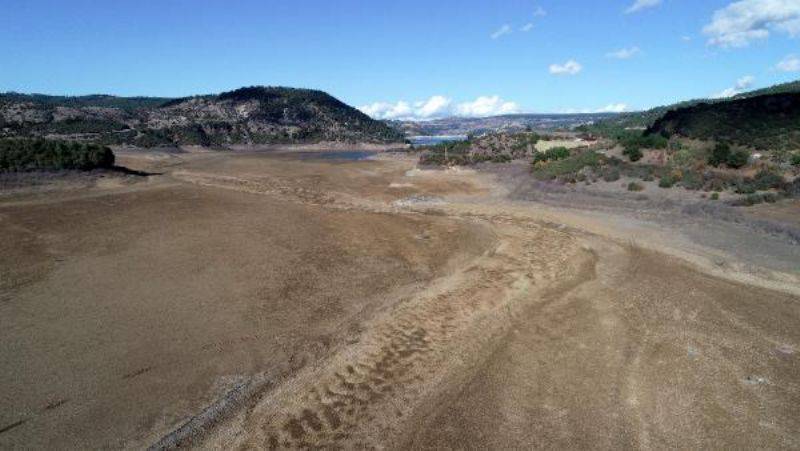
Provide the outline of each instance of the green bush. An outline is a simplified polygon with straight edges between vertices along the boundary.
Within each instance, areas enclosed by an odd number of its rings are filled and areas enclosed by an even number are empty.
[[[774,203],[778,201],[782,196],[778,195],[774,193],[762,193],[758,194],[750,194],[742,198],[737,200],[732,203],[735,206],[750,206],[766,202],[767,203]]]
[[[109,168],[113,166],[115,158],[113,153],[108,147],[92,144],[86,144],[74,142],[54,141],[39,139],[8,139],[0,141],[0,172],[15,172],[39,170],[63,170],[68,169],[89,170],[97,168]]]
[[[432,146],[424,147],[424,152],[420,158],[420,164],[442,165],[446,164],[465,165],[470,164],[472,161],[469,156],[469,152],[472,147],[472,142],[468,140],[464,141],[457,141],[443,142]]]
[[[800,166],[800,152],[795,152],[797,153],[792,154],[790,158],[790,163],[794,166]]]
[[[703,174],[695,170],[688,170],[684,172],[683,177],[681,181],[681,185],[685,188],[689,190],[699,190],[704,187],[705,182]]]
[[[628,191],[632,191],[636,192],[644,190],[644,186],[635,182],[630,182],[627,187]]]
[[[714,148],[711,153],[708,159],[709,164],[716,167],[724,163],[727,163],[731,155],[731,150],[729,145],[724,143],[718,143]]]
[[[512,149],[518,152],[527,150],[528,146],[534,147],[538,142],[541,138],[537,133],[533,133],[529,131],[525,133],[517,134],[512,136],[513,140]]]
[[[718,192],[715,192],[711,194],[710,199],[713,200],[719,200],[719,196],[720,197]]]
[[[534,156],[533,163],[561,160],[570,157],[570,151],[566,147],[560,146],[551,148],[543,152],[537,152]]]
[[[747,151],[742,149],[731,152],[726,161],[726,164],[730,167],[736,169],[740,168],[744,166],[748,163],[751,154]]]
[[[578,172],[587,167],[595,168],[601,166],[605,161],[605,157],[594,151],[583,151],[575,154],[563,159],[533,166],[533,176],[542,180],[550,180],[558,178],[570,181],[577,180]]]
[[[767,169],[763,169],[755,175],[753,180],[754,186],[756,190],[781,189],[785,182],[782,175]]]
[[[662,188],[670,188],[674,186],[676,182],[677,182],[675,178],[670,175],[663,175],[659,181],[659,185],[658,186]]]
[[[752,180],[753,179],[749,179],[739,178],[734,183],[734,191],[739,194],[752,194],[757,191],[756,187]]]
[[[659,134],[645,134],[639,131],[626,130],[617,132],[614,137],[619,144],[625,148],[666,149],[670,141],[665,137]]]
[[[628,146],[623,151],[623,155],[625,155],[631,160],[629,161],[635,162],[639,160],[643,157],[643,152],[638,147],[632,146]]]

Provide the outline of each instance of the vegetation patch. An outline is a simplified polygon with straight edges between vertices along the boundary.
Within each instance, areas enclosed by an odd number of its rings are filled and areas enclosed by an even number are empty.
[[[727,101],[702,103],[669,111],[649,128],[647,133],[668,136],[676,135],[697,139],[712,141],[724,141],[747,147],[765,150],[796,149],[800,146],[800,130],[797,125],[800,118],[800,93],[781,93],[734,99]]]
[[[553,161],[564,159],[570,157],[570,151],[566,147],[560,146],[548,149],[542,152],[537,152],[534,156],[533,161],[534,163]]]
[[[538,155],[535,150],[536,143],[544,137],[532,132],[524,132],[520,133],[493,133],[477,137],[469,136],[467,140],[446,142],[430,146],[425,146],[418,148],[423,152],[420,158],[420,163],[432,165],[468,165],[485,162],[502,163],[534,155]],[[566,151],[567,156],[570,151]]]
[[[537,179],[544,180],[553,180],[557,179],[564,182],[575,182],[584,177],[587,171],[592,172],[597,169],[606,164],[608,159],[604,156],[592,150],[584,150],[582,151],[577,151],[572,155],[565,158],[552,161],[540,162],[534,162],[532,172]]]
[[[628,191],[636,192],[644,190],[644,186],[636,182],[630,182],[627,187]]]
[[[0,141],[0,172],[16,172],[42,170],[63,170],[67,169],[88,170],[99,168],[113,168],[115,158],[113,152],[107,147],[100,145],[38,139],[5,139]]]

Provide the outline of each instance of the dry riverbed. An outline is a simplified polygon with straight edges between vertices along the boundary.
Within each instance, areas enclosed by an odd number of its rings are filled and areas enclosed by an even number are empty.
[[[796,448],[800,446],[800,264],[796,243],[784,246],[775,265],[741,247],[725,252],[741,229],[720,225],[716,240],[622,208],[568,208],[550,195],[526,198],[501,175],[472,170],[420,171],[411,159],[398,155],[355,161],[279,152],[218,152],[196,149],[184,153],[118,151],[118,162],[150,176],[110,173],[29,184],[15,179],[0,199],[0,368],[0,448],[126,448],[190,446],[205,448],[263,447],[470,448],[634,447],[645,448]],[[762,230],[767,250],[781,239]],[[769,217],[794,217],[783,208]]]

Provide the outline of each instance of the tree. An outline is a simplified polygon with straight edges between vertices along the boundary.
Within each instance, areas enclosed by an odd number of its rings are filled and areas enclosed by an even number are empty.
[[[631,162],[635,162],[639,160],[643,157],[643,153],[639,147],[635,146],[627,146],[623,151],[623,155],[627,155]]]
[[[708,159],[709,164],[716,167],[724,163],[727,163],[729,158],[731,154],[730,145],[723,143],[718,143],[714,148],[711,153]]]
[[[748,163],[750,156],[749,152],[741,149],[731,152],[728,157],[726,163],[730,167],[736,169],[740,168],[744,166]]]

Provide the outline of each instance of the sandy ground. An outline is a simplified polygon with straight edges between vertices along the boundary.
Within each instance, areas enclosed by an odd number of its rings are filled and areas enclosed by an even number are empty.
[[[159,175],[135,178],[112,175],[6,191],[0,202],[0,316],[0,448],[127,448],[189,446],[212,449],[298,447],[421,449],[622,448],[799,448],[800,440],[800,266],[797,245],[758,228],[714,223],[716,240],[654,215],[636,214],[609,201],[605,208],[568,208],[550,198],[524,199],[504,175],[470,170],[419,171],[411,159],[387,155],[369,162],[313,159],[280,152],[220,153],[191,148],[187,153],[118,151],[120,164]],[[738,245],[745,230],[782,253],[772,262]],[[776,206],[770,218],[792,217],[792,206]]]

